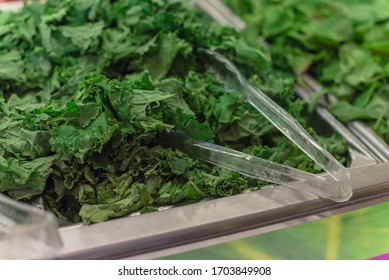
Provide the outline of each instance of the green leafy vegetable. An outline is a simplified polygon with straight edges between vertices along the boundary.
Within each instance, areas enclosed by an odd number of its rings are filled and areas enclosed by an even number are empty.
[[[109,1],[75,0],[49,0],[44,5],[34,1],[15,14],[0,13],[0,159],[0,191],[16,199],[29,199],[41,194],[54,214],[66,221],[92,223],[124,216],[138,210],[142,213],[153,211],[162,205],[197,201],[203,198],[234,195],[245,189],[261,187],[264,183],[245,178],[234,172],[200,162],[179,151],[161,146],[163,135],[175,129],[183,131],[195,139],[209,141],[228,146],[309,171],[320,172],[316,165],[285,138],[260,114],[229,91],[212,73],[208,72],[197,54],[197,48],[209,48],[222,53],[238,65],[251,82],[261,88],[305,125],[308,118],[302,115],[303,103],[295,98],[290,77],[273,69],[267,52],[246,42],[235,31],[214,25],[185,1],[177,0],[158,1],[152,0]],[[345,163],[346,147],[343,142],[322,139],[311,132],[322,142],[329,141],[328,149]]]
[[[308,72],[325,85],[325,91],[337,97],[340,102],[330,107],[331,112],[342,121],[361,120],[371,127],[389,144],[389,132],[388,128],[389,118],[388,80],[389,52],[389,2],[385,0],[350,0],[340,1],[330,0],[308,1],[236,0],[223,0],[249,25],[245,31],[246,38],[252,42],[268,41],[271,45],[271,50],[273,61],[277,66],[299,75]]]

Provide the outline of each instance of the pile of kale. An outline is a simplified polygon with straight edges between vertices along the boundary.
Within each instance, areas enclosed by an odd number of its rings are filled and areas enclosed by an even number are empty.
[[[159,206],[200,200],[204,198],[235,195],[245,189],[258,188],[264,183],[243,177],[236,172],[203,163],[177,150],[161,145],[161,136],[173,130],[183,131],[195,139],[213,142],[311,172],[321,171],[310,159],[284,137],[252,107],[241,100],[236,94],[229,92],[216,76],[207,70],[197,52],[200,47],[218,51],[233,61],[253,84],[259,87],[307,127],[308,118],[303,116],[304,103],[296,98],[292,88],[293,79],[273,69],[267,53],[246,43],[235,31],[214,25],[186,1],[176,0],[50,0],[44,4],[33,2],[16,13],[0,13],[0,191],[18,200],[29,201],[40,196],[57,216],[64,221],[92,223],[123,216],[138,210],[142,213],[156,210]],[[321,144],[342,162],[346,163],[346,145],[335,136],[329,138],[319,137],[308,128]]]

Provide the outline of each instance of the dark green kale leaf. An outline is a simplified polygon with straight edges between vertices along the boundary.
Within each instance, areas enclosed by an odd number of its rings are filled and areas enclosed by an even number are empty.
[[[0,159],[0,192],[7,192],[12,197],[16,199],[21,199],[30,198],[43,192],[46,180],[52,171],[51,167],[56,156],[51,156],[47,157],[44,157],[25,162],[19,160],[15,158],[4,159],[2,156]]]

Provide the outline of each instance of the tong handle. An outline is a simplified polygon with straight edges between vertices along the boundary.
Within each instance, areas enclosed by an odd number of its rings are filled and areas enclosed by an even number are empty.
[[[63,245],[59,234],[57,220],[53,214],[23,203],[15,201],[7,196],[0,194],[0,249],[0,259],[34,259],[51,258],[55,256],[58,249]]]
[[[333,185],[339,185],[339,182],[329,177],[320,176],[303,171],[244,153],[217,145],[202,141],[199,141],[188,138],[184,139],[181,135],[174,135],[174,142],[179,143],[180,149],[191,155],[209,163],[221,166],[228,169],[236,171],[243,175],[253,178],[267,181],[273,183],[288,186],[292,188],[309,192],[323,198],[327,198],[337,202],[347,201],[352,195],[348,188],[334,188]],[[350,178],[340,183],[346,185]]]

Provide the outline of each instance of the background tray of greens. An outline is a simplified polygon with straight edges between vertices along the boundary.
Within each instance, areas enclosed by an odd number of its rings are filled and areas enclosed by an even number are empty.
[[[324,120],[332,129],[340,134],[347,142],[349,146],[353,148],[351,151],[352,158],[360,159],[362,155],[372,158],[378,162],[387,162],[389,159],[389,146],[370,129],[362,123],[354,121],[344,124],[340,121],[326,108],[328,101],[323,99],[324,90],[322,85],[307,74],[301,76],[296,74],[296,81],[294,88],[297,95],[309,104],[308,108],[310,112],[315,111],[322,121]],[[203,1],[199,0],[192,0],[200,10],[209,16],[216,22],[224,26],[232,27],[239,32],[243,32],[245,39],[253,45],[262,46],[266,49],[270,49],[270,45],[258,34],[258,30],[250,28],[246,23],[229,9],[222,1],[218,0]],[[320,131],[322,124],[315,126],[315,131]],[[284,67],[275,67],[287,72],[289,70]],[[360,155],[353,156],[356,149]],[[331,96],[331,101],[336,101],[335,97]],[[291,75],[295,75],[293,72],[289,71]],[[321,120],[311,122],[314,124]],[[353,162],[357,165],[360,163]],[[320,103],[321,106],[316,106]],[[364,158],[362,162],[366,161]]]
[[[260,188],[267,183],[250,180],[234,172],[202,163],[180,152],[159,146],[159,135],[177,128],[185,131],[195,138],[213,142],[311,172],[321,172],[315,164],[284,137],[256,111],[229,92],[215,76],[207,71],[196,53],[197,48],[208,48],[220,52],[233,61],[253,84],[259,87],[293,115],[316,138],[319,143],[345,165],[349,162],[348,148],[344,140],[336,134],[322,137],[309,127],[311,116],[304,112],[304,102],[295,96],[292,77],[274,68],[269,55],[265,50],[253,46],[232,29],[220,27],[195,10],[188,1],[172,0],[164,1],[50,0],[43,4],[36,2],[29,4],[16,13],[0,12],[0,191],[17,200],[28,201],[41,197],[46,205],[61,221],[92,223],[125,216],[136,211],[143,213],[155,211],[161,206],[198,201],[205,198],[224,197]]]
[[[309,1],[223,0],[229,7],[247,23],[246,38],[251,41],[265,40],[271,44],[271,51],[274,64],[299,76],[309,73],[325,87],[316,94],[316,97],[327,93],[337,98],[337,102],[329,106],[330,111],[340,120],[345,122],[354,121],[361,121],[373,130],[388,144],[389,140],[389,90],[388,86],[389,68],[389,2],[385,0],[355,0],[337,1],[331,0]]]

